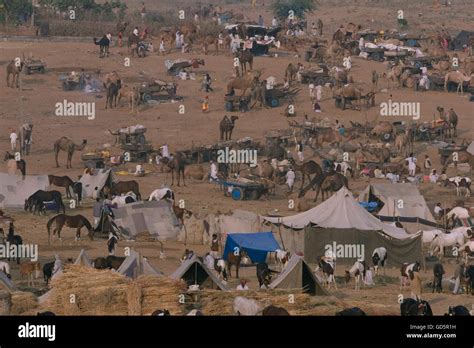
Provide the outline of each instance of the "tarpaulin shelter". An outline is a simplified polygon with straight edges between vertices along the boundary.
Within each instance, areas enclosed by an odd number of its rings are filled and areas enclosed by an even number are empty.
[[[118,269],[117,272],[130,278],[135,279],[141,275],[146,275],[163,276],[163,273],[153,267],[148,261],[148,260],[135,251],[133,249],[126,258]]]
[[[308,264],[304,261],[303,257],[294,254],[290,259],[280,274],[272,282],[269,286],[270,289],[302,289],[304,293],[307,293],[313,295],[328,295],[326,291],[314,274]]]
[[[180,230],[178,222],[170,203],[162,200],[163,201],[145,201],[127,204],[123,207],[112,209],[113,215],[113,221],[120,230],[121,236],[127,239],[136,239],[137,234],[147,233],[153,236],[158,240],[163,241],[176,240]]]
[[[280,225],[283,242],[286,248],[293,253],[303,253],[305,260],[310,263],[315,262],[329,250],[335,249],[334,253],[343,250],[337,258],[340,263],[351,263],[360,257],[369,260],[372,252],[377,247],[386,247],[390,256],[389,265],[399,266],[405,262],[421,261],[422,257],[422,246],[421,233],[411,235],[402,229],[382,222],[361,207],[347,188],[343,187],[330,198],[319,205],[305,212],[287,217],[261,217],[266,221],[276,225]],[[364,255],[358,255],[361,251]]]
[[[223,257],[227,260],[227,254],[242,250],[245,250],[253,263],[261,263],[266,261],[267,253],[281,248],[272,233],[273,232],[261,232],[257,233],[234,233],[227,236]]]
[[[22,180],[22,176],[12,175],[5,173],[0,173],[0,208],[23,208],[26,199],[37,191],[40,190],[46,190],[49,185],[48,175],[27,175]]]
[[[93,175],[88,174],[84,174],[79,180],[82,184],[83,193],[83,197],[93,197],[95,189],[99,193],[106,185],[110,187],[114,179],[112,171],[109,168],[108,170],[104,169],[100,169],[95,171]]]
[[[180,279],[184,280],[188,286],[193,285],[199,285],[200,289],[205,288],[214,288],[222,290],[227,292],[228,289],[202,262],[195,254],[189,259],[184,261],[170,276],[171,279],[179,280]]]
[[[11,280],[7,276],[4,272],[0,272],[0,290],[2,290],[2,288],[7,291],[11,293],[15,291],[16,291],[16,287]]]

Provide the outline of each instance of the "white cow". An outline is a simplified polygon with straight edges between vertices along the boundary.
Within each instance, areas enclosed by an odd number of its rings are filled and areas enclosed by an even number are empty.
[[[150,194],[149,201],[156,200],[158,201],[166,198],[172,202],[174,201],[174,192],[169,188],[160,188],[162,189],[157,189],[155,190]]]

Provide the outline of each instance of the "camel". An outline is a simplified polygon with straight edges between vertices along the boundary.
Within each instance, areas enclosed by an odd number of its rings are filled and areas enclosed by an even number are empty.
[[[235,126],[235,122],[238,118],[238,116],[233,116],[229,119],[227,115],[225,115],[223,119],[221,121],[219,126],[220,128],[220,137],[221,141],[224,140],[231,140],[232,133]]]
[[[271,179],[273,178],[275,171],[271,164],[266,160],[263,160],[262,163],[258,164],[255,168],[250,168],[249,170],[249,174],[259,176],[260,178]]]
[[[432,62],[434,63],[431,64],[433,68],[441,72],[444,72],[449,70],[451,66],[450,62],[442,60],[436,63]]]
[[[12,80],[12,84],[11,86],[13,89],[16,81],[16,88],[19,88],[19,76],[24,66],[24,62],[22,60],[19,65],[18,67],[16,63],[13,59],[7,66],[6,69],[7,75],[6,77],[7,87],[10,87],[9,81],[10,77],[10,75],[13,75]]]
[[[108,105],[109,105],[111,109],[114,101],[114,103],[115,108],[117,105],[117,97],[121,88],[121,82],[119,79],[117,82],[113,82],[108,85],[106,93],[106,99],[105,108],[106,110]]]
[[[120,77],[115,70],[110,73],[106,74],[104,79],[103,82],[104,88],[107,89],[111,83],[116,83],[122,79]]]
[[[403,66],[401,65],[396,65],[392,67],[388,74],[383,73],[385,74],[382,75],[387,79],[387,88],[390,89],[390,83],[391,79],[394,83],[398,83],[398,86],[401,87],[401,79],[400,79],[403,72]]]
[[[384,134],[392,134],[394,130],[393,126],[390,122],[386,121],[382,121],[375,125],[375,126],[371,131],[371,135],[374,136],[378,136]]]
[[[127,101],[128,99],[129,107],[133,113],[135,106],[139,104],[140,98],[139,87],[135,86],[131,87],[124,85],[119,89],[118,94],[118,103],[120,106],[120,102],[123,96]]]
[[[193,179],[199,181],[203,181],[207,179],[207,170],[205,170],[202,164],[196,164],[188,166],[185,169],[185,174],[184,172],[185,177],[189,179]]]
[[[251,98],[252,100],[253,98],[254,102],[251,106],[250,104],[250,109],[253,109],[257,102],[260,102],[260,107],[268,107],[266,103],[265,94],[266,96],[266,84],[263,80],[262,82],[256,83],[253,87],[250,93],[251,94]]]
[[[297,73],[302,65],[301,63],[297,63],[296,67],[293,63],[289,63],[285,71],[285,80],[289,82],[290,84],[295,80]]]
[[[56,167],[58,168],[59,167],[58,158],[59,153],[61,150],[67,152],[67,163],[66,168],[72,168],[71,162],[72,158],[73,155],[76,150],[78,151],[82,151],[85,147],[88,141],[84,139],[81,145],[77,145],[71,140],[66,137],[62,137],[54,143],[54,147]]]
[[[20,153],[22,156],[25,155],[29,155],[32,141],[32,133],[33,125],[29,123],[26,123],[21,126],[20,131]]]
[[[437,108],[436,108],[439,113],[440,119],[444,121],[445,123],[445,128],[447,129],[448,133],[448,137],[451,138],[451,129],[453,129],[453,136],[456,137],[457,135],[457,131],[458,117],[453,108],[452,107],[449,111],[445,112],[443,107],[438,106]]]
[[[180,179],[182,176],[184,186],[186,186],[185,181],[185,175],[184,175],[186,163],[183,154],[178,152],[170,161],[170,159],[166,157],[162,159],[162,162],[166,164],[171,170],[172,177],[172,181],[171,186],[175,185],[174,184],[174,177],[175,171],[177,175],[178,185],[179,187],[180,185]]]
[[[300,171],[302,174],[302,182],[300,190],[303,189],[304,184],[305,180],[305,176],[307,176],[309,181],[311,181],[311,177],[310,176],[311,174],[315,174],[317,176],[322,175],[322,170],[320,166],[315,162],[311,160],[305,162],[300,165],[298,165],[291,157],[290,162],[291,164],[295,170],[296,171]]]
[[[474,75],[473,73],[469,76],[466,75],[460,71],[451,71],[453,72],[449,72],[445,75],[444,90],[447,91],[447,86],[448,82],[453,82],[457,84],[458,85],[457,89],[457,93],[461,92],[461,94],[464,94],[464,91],[463,86],[464,82],[468,82],[468,85]]]
[[[217,55],[219,49],[218,40],[217,38],[210,35],[208,35],[202,39],[202,45],[204,54],[207,55],[208,53],[208,47],[210,46],[214,46],[215,50],[215,55]]]
[[[466,163],[470,165],[471,169],[471,171],[474,167],[474,155],[473,155],[468,152],[464,150],[462,151],[457,151],[457,161],[453,160],[455,159],[453,155],[445,156],[441,156],[441,157],[440,161],[443,166],[441,171],[446,171],[447,168],[449,164],[453,163],[457,169],[457,163]]]
[[[395,146],[397,149],[397,154],[400,156],[406,156],[406,155],[408,151],[408,138],[407,134],[403,133],[402,134],[398,134],[395,140]]]
[[[385,163],[389,161],[391,156],[390,151],[387,147],[383,146],[383,147],[370,146],[370,143],[363,145],[361,143],[362,151],[363,149],[366,153],[374,155],[379,163]]]
[[[311,147],[314,148],[322,147],[325,142],[332,144],[337,144],[338,147],[343,140],[343,138],[339,132],[329,128],[328,129],[324,129],[320,131],[318,131],[312,142]]]
[[[320,191],[322,191],[322,199],[324,202],[324,195],[330,192],[336,192],[344,186],[348,189],[348,180],[343,174],[339,173],[332,171],[334,172],[319,175],[315,176],[307,186],[300,190],[298,198],[304,197],[307,192],[312,188],[316,188],[316,194],[314,200],[316,203]]]
[[[348,79],[346,71],[337,67],[332,67],[329,72],[329,76],[333,79],[335,87],[336,86],[341,86],[348,83]]]
[[[233,56],[239,59],[239,61],[241,68],[242,74],[247,71],[246,65],[248,62],[250,72],[251,71],[253,70],[253,54],[249,51],[251,50],[242,50],[244,51],[239,51]]]
[[[351,36],[354,40],[357,35],[358,31],[363,27],[361,25],[357,25],[351,22],[346,26],[345,30],[346,32],[346,36],[349,34],[351,34]]]
[[[254,87],[258,82],[260,77],[262,73],[262,71],[252,71],[254,72],[249,72],[244,75],[245,76],[239,77],[238,77],[230,81],[227,85],[227,93],[229,93],[234,89],[243,90],[242,95],[244,95],[247,89]]]
[[[356,87],[352,84],[346,84],[340,88],[335,90],[334,94],[340,97],[341,99],[342,109],[344,109],[346,104],[346,100],[355,100],[359,103],[360,100],[362,95],[362,91],[358,88]]]
[[[99,51],[99,58],[108,57],[109,53],[109,49],[110,41],[105,34],[98,42],[97,39],[98,38],[93,38],[93,40],[95,45],[99,45],[100,50]]]

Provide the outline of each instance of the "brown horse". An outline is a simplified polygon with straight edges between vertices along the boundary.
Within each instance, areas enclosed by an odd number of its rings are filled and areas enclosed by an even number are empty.
[[[231,277],[231,269],[232,265],[234,265],[236,269],[236,278],[239,278],[239,270],[242,259],[243,258],[248,256],[245,250],[240,249],[238,255],[237,255],[233,252],[229,252],[227,255],[227,262],[228,276]]]
[[[60,176],[48,175],[49,183],[49,185],[54,185],[60,187],[64,187],[66,191],[66,196],[67,198],[71,198],[71,196],[70,191],[74,184],[74,182],[67,176]]]
[[[141,200],[141,195],[139,191],[139,185],[135,180],[131,180],[129,181],[122,181],[112,185],[110,189],[110,193],[113,195],[119,195],[124,194],[131,191],[132,192],[136,195],[138,200]]]
[[[52,218],[47,222],[48,238],[48,244],[50,243],[51,229],[54,222],[56,227],[53,231],[53,237],[57,231],[59,240],[61,240],[60,234],[62,229],[65,225],[71,228],[77,228],[75,240],[77,241],[80,240],[80,235],[81,229],[85,226],[88,230],[88,235],[91,240],[93,240],[94,231],[90,223],[84,216],[80,215],[69,216],[65,214],[59,214]]]

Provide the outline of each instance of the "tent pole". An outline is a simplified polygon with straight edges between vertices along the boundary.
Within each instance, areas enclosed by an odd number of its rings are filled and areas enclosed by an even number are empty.
[[[282,236],[281,231],[281,223],[279,223],[278,226],[278,230],[279,234],[283,249],[286,250]]]

